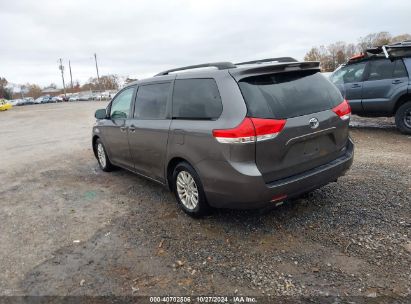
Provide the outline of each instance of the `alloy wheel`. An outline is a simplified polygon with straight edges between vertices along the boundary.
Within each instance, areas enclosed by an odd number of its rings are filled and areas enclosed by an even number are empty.
[[[406,110],[404,117],[404,123],[407,127],[411,129],[411,109],[407,109],[409,110]]]
[[[104,169],[106,166],[106,158],[104,149],[102,144],[100,142],[97,147],[97,151],[98,159],[100,163],[100,164]]]
[[[199,200],[199,194],[197,186],[194,179],[191,174],[186,171],[180,171],[177,176],[176,183],[177,192],[180,200],[187,209],[192,210],[196,208],[198,204]]]

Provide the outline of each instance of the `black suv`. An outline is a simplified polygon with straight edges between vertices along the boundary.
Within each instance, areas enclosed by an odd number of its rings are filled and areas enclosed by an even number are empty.
[[[411,42],[402,42],[402,43],[369,49],[363,54],[357,55],[353,57],[345,64],[339,67],[330,77],[331,81],[337,86],[348,101],[352,109],[352,113],[361,116],[377,117],[380,116],[395,116],[396,125],[399,130],[406,134],[411,134],[411,82],[410,78],[411,68]]]

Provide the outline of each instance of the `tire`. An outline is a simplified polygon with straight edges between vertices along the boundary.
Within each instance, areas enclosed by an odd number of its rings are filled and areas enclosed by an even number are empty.
[[[186,162],[182,162],[177,164],[173,171],[172,180],[172,188],[175,195],[177,201],[182,210],[187,214],[193,217],[199,217],[208,214],[210,210],[210,208],[207,202],[201,181],[198,175],[195,170],[191,165]]]
[[[103,171],[108,172],[112,171],[114,167],[110,161],[106,152],[106,150],[101,140],[99,139],[97,139],[95,143],[95,147],[96,155],[97,160],[100,167]]]
[[[405,134],[411,134],[411,101],[408,101],[397,109],[396,113],[395,118],[396,125],[400,132],[401,132]]]

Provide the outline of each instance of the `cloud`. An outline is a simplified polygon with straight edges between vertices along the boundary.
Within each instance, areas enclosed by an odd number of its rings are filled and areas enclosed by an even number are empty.
[[[408,13],[411,9],[411,2],[394,0],[377,4],[373,1],[296,1],[292,0],[284,1],[213,1],[176,0],[128,1],[124,0],[108,1],[63,1],[41,0],[33,1],[24,0],[20,1],[4,1],[0,3],[0,18],[3,29],[0,33],[0,75],[15,83],[33,82],[46,85],[52,82],[61,84],[57,60],[63,58],[68,79],[68,59],[72,62],[73,78],[82,82],[95,75],[93,54],[97,52],[101,74],[133,75],[142,78],[171,67],[214,61],[241,61],[274,56],[293,56],[301,60],[305,52],[313,45],[326,44],[339,40],[354,42],[361,36],[380,31],[389,31],[394,34],[400,34],[409,30]]]

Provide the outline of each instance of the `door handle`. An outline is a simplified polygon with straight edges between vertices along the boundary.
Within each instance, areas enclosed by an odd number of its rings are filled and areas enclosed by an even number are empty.
[[[350,87],[353,88],[359,88],[362,86],[359,84],[354,84]]]
[[[134,125],[132,125],[129,127],[129,131],[131,132],[135,132],[136,129]]]
[[[120,127],[120,131],[122,132],[126,132],[127,128],[128,127]]]
[[[393,79],[392,84],[398,84],[404,82],[402,80],[398,79],[394,80]]]

